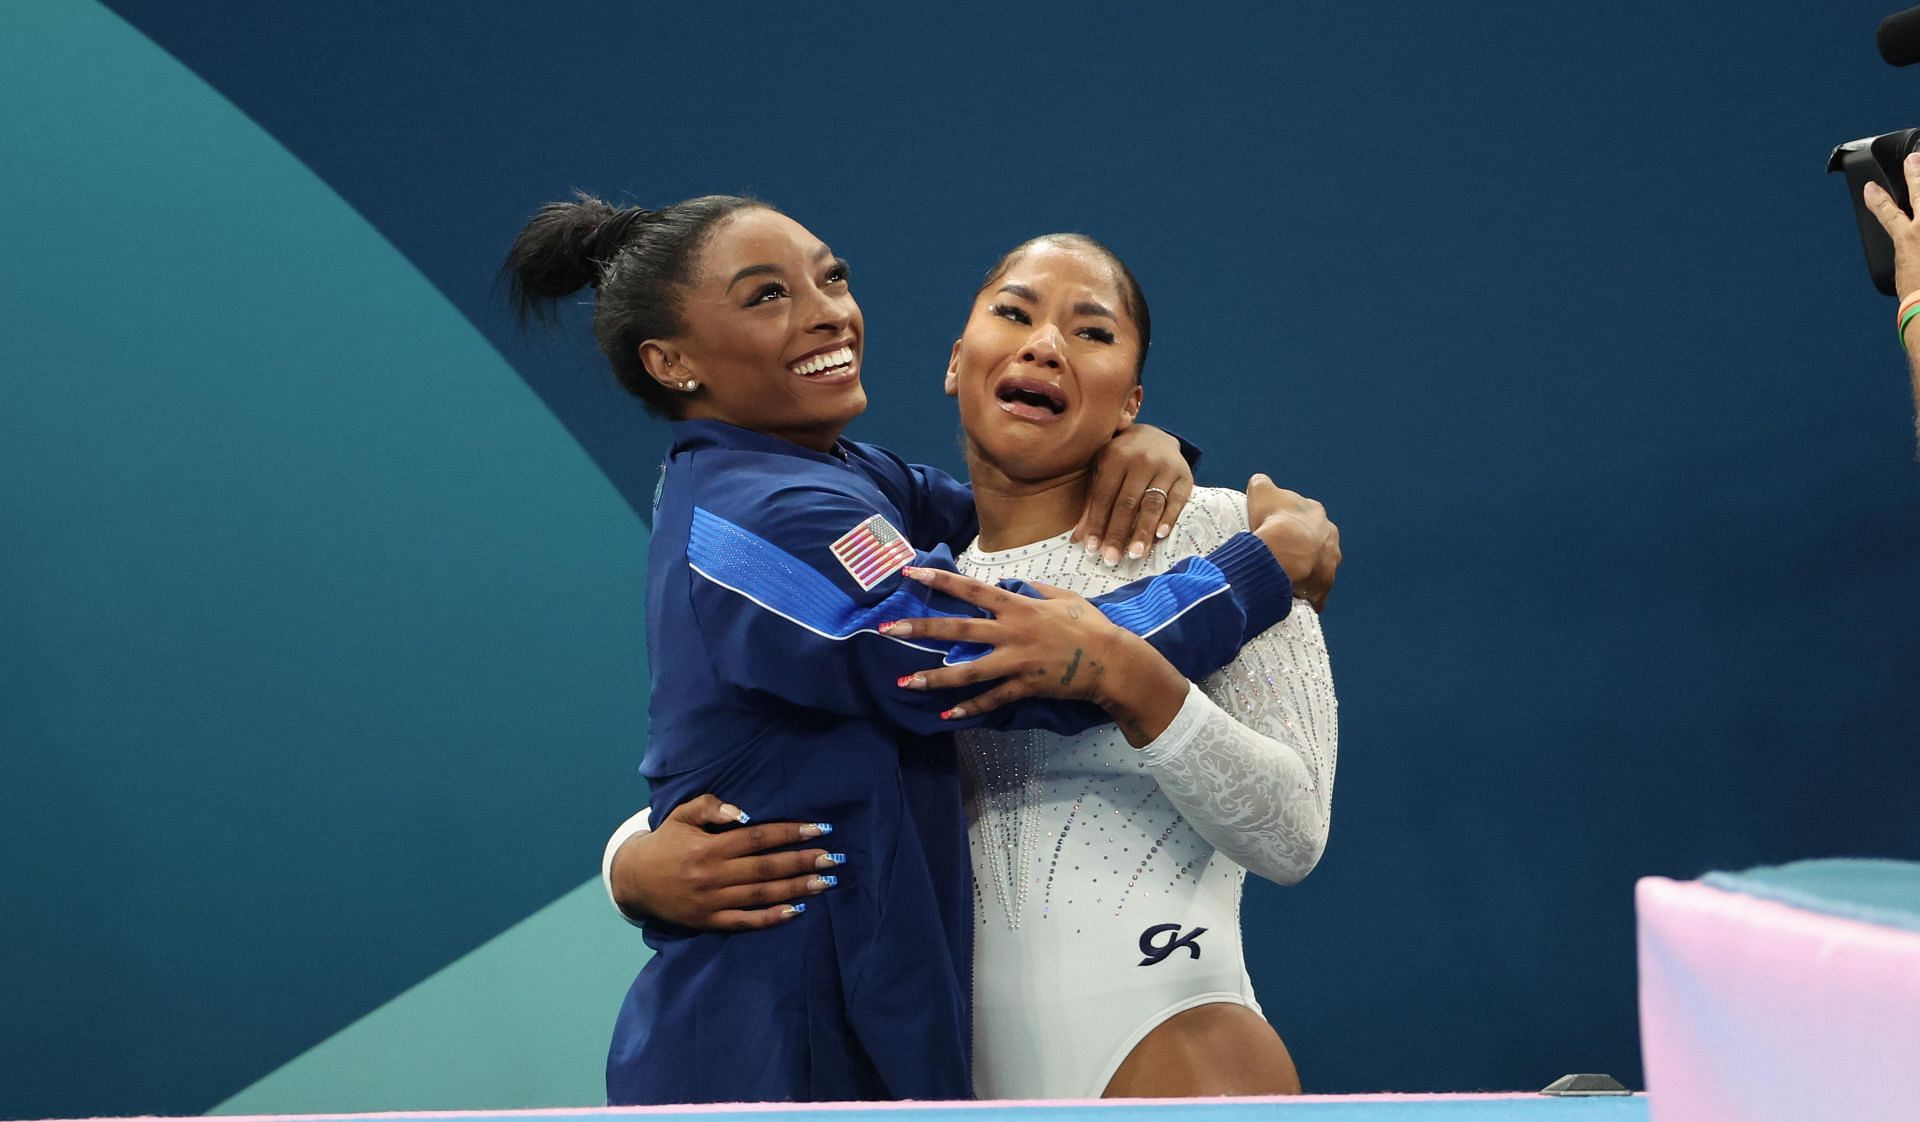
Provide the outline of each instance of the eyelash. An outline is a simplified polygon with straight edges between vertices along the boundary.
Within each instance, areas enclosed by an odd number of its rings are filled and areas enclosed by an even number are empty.
[[[1030,325],[1032,320],[1024,309],[1008,304],[994,304],[989,307],[990,314],[1024,325]],[[1079,329],[1077,333],[1086,338],[1105,344],[1115,343],[1115,336],[1110,330],[1095,326],[1088,326]]]
[[[769,283],[756,290],[748,300],[746,306],[751,307],[760,305],[769,299],[788,295],[785,286],[778,283]],[[829,269],[825,278],[826,285],[845,284],[850,281],[850,268],[845,261],[836,261]]]

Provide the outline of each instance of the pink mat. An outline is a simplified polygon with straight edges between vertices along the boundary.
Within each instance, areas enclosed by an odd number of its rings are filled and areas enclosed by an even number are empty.
[[[1645,877],[1636,885],[1641,1033],[1651,1122],[1759,1122],[1840,1119],[1920,1119],[1920,933],[1831,916],[1692,882]]]

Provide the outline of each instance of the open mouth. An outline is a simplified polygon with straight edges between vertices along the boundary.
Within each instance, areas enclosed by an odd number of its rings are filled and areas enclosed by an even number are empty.
[[[1058,385],[1038,379],[1023,377],[1013,377],[1005,380],[997,387],[995,392],[1003,410],[1023,418],[1037,420],[1051,419],[1062,414],[1068,405],[1065,395]]]
[[[833,349],[811,355],[791,365],[790,370],[801,377],[813,379],[825,379],[851,372],[855,359],[853,348],[849,345],[842,345]]]

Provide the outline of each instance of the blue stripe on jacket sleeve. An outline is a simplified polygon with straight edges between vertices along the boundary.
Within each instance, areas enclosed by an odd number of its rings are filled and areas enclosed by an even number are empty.
[[[1169,623],[1194,604],[1229,587],[1223,572],[1204,558],[1195,558],[1181,571],[1167,573],[1156,578],[1136,594],[1120,602],[1102,601],[1102,610],[1112,622],[1138,635],[1149,636]]]
[[[1231,584],[1223,572],[1204,557],[1186,559],[1172,570],[1151,578],[1146,578],[1092,600],[1112,623],[1143,637],[1150,638],[1195,605],[1216,595],[1231,592]],[[1002,587],[1038,599],[1040,594],[1023,580],[1001,581]],[[1124,596],[1119,593],[1130,588],[1131,592]]]
[[[863,607],[826,576],[756,534],[698,506],[693,510],[688,549],[689,562],[699,574],[824,637],[840,641],[866,630],[876,632],[878,624],[899,618],[974,617],[975,613],[946,610],[931,604],[918,585],[908,582],[877,603]],[[1125,598],[1103,597],[1097,603],[1111,622],[1140,636],[1150,637],[1199,602],[1231,589],[1224,572],[1204,558],[1191,558],[1175,570],[1151,579]],[[947,663],[971,662],[991,650],[978,644],[927,640],[911,644],[945,654]],[[1009,581],[1005,586],[1023,595],[1038,596],[1021,581]]]
[[[877,624],[897,619],[957,616],[963,613],[941,610],[928,603],[919,585],[907,582],[879,602],[863,607],[826,576],[767,540],[698,506],[692,513],[688,549],[689,562],[699,574],[752,600],[768,610],[831,640],[844,640],[863,631],[877,631]],[[930,640],[918,645],[943,654],[955,645]]]

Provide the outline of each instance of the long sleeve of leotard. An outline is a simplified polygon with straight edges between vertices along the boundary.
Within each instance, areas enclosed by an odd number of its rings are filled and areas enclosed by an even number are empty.
[[[616,828],[603,849],[601,876],[603,888],[616,911],[632,925],[638,927],[643,926],[644,917],[629,913],[621,905],[613,890],[612,871],[615,856],[626,841],[650,831],[650,809],[644,807]]]
[[[1169,727],[1140,753],[1168,799],[1207,842],[1248,870],[1280,884],[1296,883],[1311,871],[1323,852],[1328,837],[1337,748],[1337,710],[1327,650],[1317,614],[1298,602],[1288,618],[1249,643],[1229,666],[1189,689],[1187,699]]]

